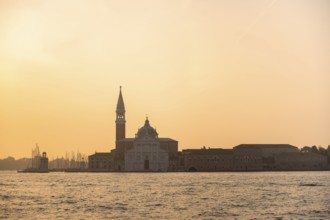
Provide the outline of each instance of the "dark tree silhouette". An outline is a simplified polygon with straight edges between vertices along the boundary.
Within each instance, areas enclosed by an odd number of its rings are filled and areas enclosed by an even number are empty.
[[[301,152],[306,153],[312,152],[311,151],[311,147],[307,146],[304,146],[301,150]]]
[[[311,152],[315,153],[319,153],[319,152],[316,146],[314,145],[313,147],[312,145]]]

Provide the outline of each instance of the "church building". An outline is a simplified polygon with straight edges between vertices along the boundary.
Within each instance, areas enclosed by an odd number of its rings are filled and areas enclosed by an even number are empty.
[[[126,132],[125,107],[122,94],[121,86],[118,99],[116,113],[116,147],[114,151],[112,151],[114,158],[114,171],[174,171],[177,169],[178,153],[178,141],[168,138],[162,138],[158,136],[156,129],[151,126],[147,117],[144,124],[140,129],[139,128],[134,138],[126,138]]]

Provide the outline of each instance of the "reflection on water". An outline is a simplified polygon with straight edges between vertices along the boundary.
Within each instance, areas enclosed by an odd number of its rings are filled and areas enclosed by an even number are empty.
[[[194,218],[199,219],[238,218],[236,219],[303,218],[330,219],[330,172],[269,172],[247,173],[62,173],[34,174],[10,172],[0,172],[0,218],[13,219],[54,219],[58,218],[77,219],[102,219],[106,218],[137,219],[190,219]]]

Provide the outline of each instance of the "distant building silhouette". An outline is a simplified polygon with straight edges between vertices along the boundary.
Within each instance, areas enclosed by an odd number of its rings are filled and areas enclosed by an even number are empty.
[[[39,169],[42,170],[48,170],[48,158],[46,152],[43,152],[41,157],[40,160]]]

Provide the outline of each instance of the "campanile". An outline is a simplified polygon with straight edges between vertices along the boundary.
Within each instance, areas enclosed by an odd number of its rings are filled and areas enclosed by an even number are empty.
[[[125,126],[126,122],[125,117],[125,108],[123,99],[122,95],[121,86],[120,87],[120,91],[118,100],[117,104],[116,113],[116,142],[120,140],[125,138],[126,137],[125,132]]]

